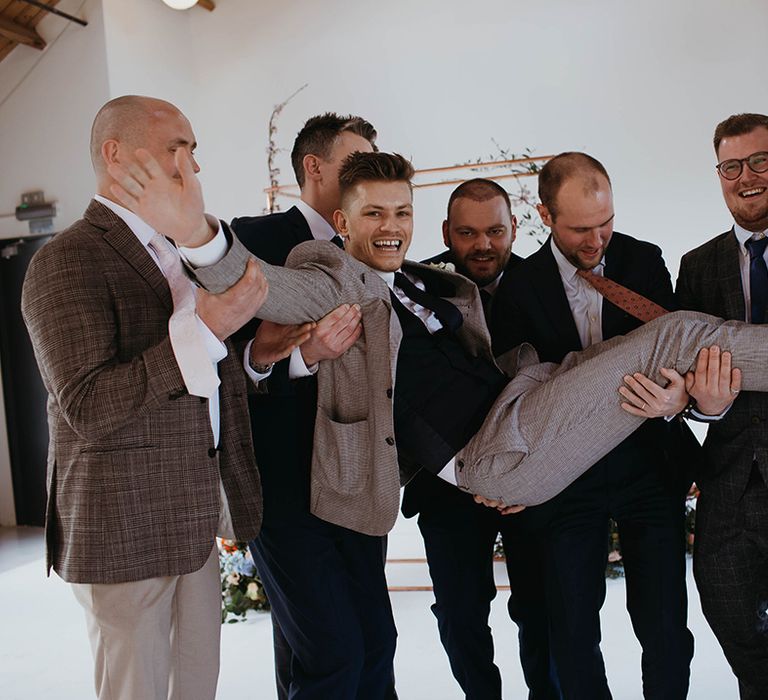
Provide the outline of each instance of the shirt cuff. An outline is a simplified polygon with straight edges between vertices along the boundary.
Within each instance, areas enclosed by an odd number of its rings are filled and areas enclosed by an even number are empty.
[[[701,413],[694,408],[691,408],[690,413],[690,417],[696,421],[705,423],[716,422],[724,418],[731,408],[733,404],[730,404],[724,411],[717,415],[709,415]]]
[[[226,346],[208,327],[196,314],[195,316],[196,320],[208,355],[212,363],[216,364],[225,358],[228,353]]]
[[[317,373],[318,364],[316,363],[309,367],[306,364],[301,353],[300,348],[295,348],[290,355],[289,368],[289,379],[298,379],[311,376]]]
[[[456,478],[455,467],[455,458],[452,458],[447,464],[437,475],[440,478],[455,486],[458,486]]]
[[[272,369],[265,373],[256,372],[252,367],[249,360],[250,356],[251,346],[254,341],[251,339],[246,346],[243,355],[243,366],[247,376],[255,385],[271,376]]]
[[[182,246],[178,247],[179,252],[183,260],[192,268],[204,267],[216,264],[223,259],[228,251],[229,245],[220,221],[206,214],[206,220],[212,225],[217,226],[217,232],[213,239],[201,246],[192,248]]]

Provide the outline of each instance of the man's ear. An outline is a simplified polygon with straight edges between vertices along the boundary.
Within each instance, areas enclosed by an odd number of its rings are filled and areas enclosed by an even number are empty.
[[[316,180],[320,178],[319,158],[312,154],[308,154],[303,157],[302,164],[304,171],[305,179],[311,179]]]
[[[100,150],[103,161],[108,167],[108,165],[120,162],[119,151],[120,153],[120,143],[114,139],[108,139],[103,142]]]
[[[518,224],[516,216],[513,213],[511,216],[511,242],[515,242],[517,229]]]
[[[551,228],[553,223],[554,218],[549,209],[545,205],[541,204],[537,204],[536,207],[539,214],[544,224],[545,225]]]
[[[444,220],[442,224],[442,229],[443,241],[445,246],[450,249],[450,245],[449,230],[448,220]]]
[[[339,234],[341,236],[346,239],[349,233],[348,222],[346,215],[342,209],[336,209],[333,214],[333,220],[334,226]]]

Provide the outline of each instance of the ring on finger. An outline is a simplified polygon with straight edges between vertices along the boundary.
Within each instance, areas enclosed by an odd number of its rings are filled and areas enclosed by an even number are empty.
[[[640,408],[641,411],[644,411],[646,407],[646,402],[643,402],[642,406]]]

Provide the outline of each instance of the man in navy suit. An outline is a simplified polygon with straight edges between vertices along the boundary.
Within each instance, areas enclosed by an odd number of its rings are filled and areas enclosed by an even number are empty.
[[[494,664],[494,645],[488,622],[491,602],[496,594],[493,569],[493,552],[498,533],[502,536],[511,591],[507,607],[511,618],[519,627],[520,657],[531,700],[551,700],[561,697],[550,665],[547,637],[547,618],[538,543],[527,513],[506,515],[475,502],[471,495],[463,492],[426,470],[422,470],[406,485],[401,509],[407,518],[419,513],[418,525],[423,536],[435,598],[432,609],[437,619],[441,640],[449,659],[452,671],[468,700],[502,700],[500,669]],[[479,287],[487,321],[490,317],[494,294],[504,276],[510,275],[522,258],[511,252],[516,233],[516,222],[507,192],[493,181],[479,178],[461,183],[450,196],[442,232],[447,250],[423,262],[441,266],[450,264]],[[492,339],[496,326],[489,324]]]
[[[626,574],[627,606],[642,652],[644,698],[685,698],[694,641],[686,626],[687,612],[684,536],[684,497],[690,482],[688,464],[697,459],[697,445],[682,422],[659,419],[647,422],[557,497],[541,508],[547,509],[547,581],[551,647],[564,696],[576,700],[598,700],[610,698],[600,646],[599,613],[605,598],[605,575],[609,520],[618,522]],[[503,351],[525,341],[532,343],[542,361],[559,362],[569,352],[632,331],[642,323],[609,301],[576,272],[584,269],[611,279],[670,310],[674,303],[670,278],[659,247],[613,231],[614,212],[611,183],[601,163],[583,153],[565,153],[546,163],[539,178],[540,214],[553,233],[548,241],[501,283],[494,310],[496,351]],[[665,389],[640,376],[628,378],[627,397],[633,396],[641,416],[676,415],[687,403],[683,377],[668,371],[669,384]]]
[[[310,337],[285,360],[275,363],[274,347],[283,348],[285,339],[301,329],[267,322],[249,324],[240,334],[244,338],[255,337],[248,350],[250,367],[268,386],[267,392],[250,395],[249,405],[256,456],[264,491],[264,534],[251,543],[251,549],[272,606],[278,695],[282,698],[347,697],[347,688],[357,688],[358,680],[347,649],[339,648],[340,637],[333,633],[334,626],[359,624],[358,616],[329,600],[318,605],[316,594],[322,587],[334,584],[313,557],[321,556],[317,542],[332,527],[309,514],[309,480],[316,399],[316,383],[309,373],[319,360],[336,358],[355,342],[361,333],[359,308],[345,304],[320,321]],[[290,156],[302,198],[287,211],[264,216],[235,218],[231,226],[249,251],[271,264],[283,265],[292,248],[306,240],[325,240],[342,245],[332,223],[333,212],[341,206],[337,171],[350,152],[375,150],[376,130],[363,118],[329,113],[309,118],[297,136]],[[346,546],[362,548],[348,554],[361,557],[360,576],[364,578],[366,556],[383,556],[383,539],[350,533]],[[382,644],[378,652],[389,660],[366,659],[366,663],[382,666],[375,693],[388,684],[387,697],[396,697],[392,683],[390,644]],[[388,631],[386,620],[380,625],[378,614],[391,616],[388,601],[372,601],[366,617],[372,626]],[[362,584],[364,588],[380,592],[381,586]]]

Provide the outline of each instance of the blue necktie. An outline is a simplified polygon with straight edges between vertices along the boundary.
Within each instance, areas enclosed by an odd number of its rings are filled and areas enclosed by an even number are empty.
[[[751,322],[761,324],[765,322],[765,313],[768,302],[768,269],[764,257],[765,250],[768,245],[768,237],[757,239],[751,238],[744,243],[750,255],[750,271],[749,275],[751,304]]]

